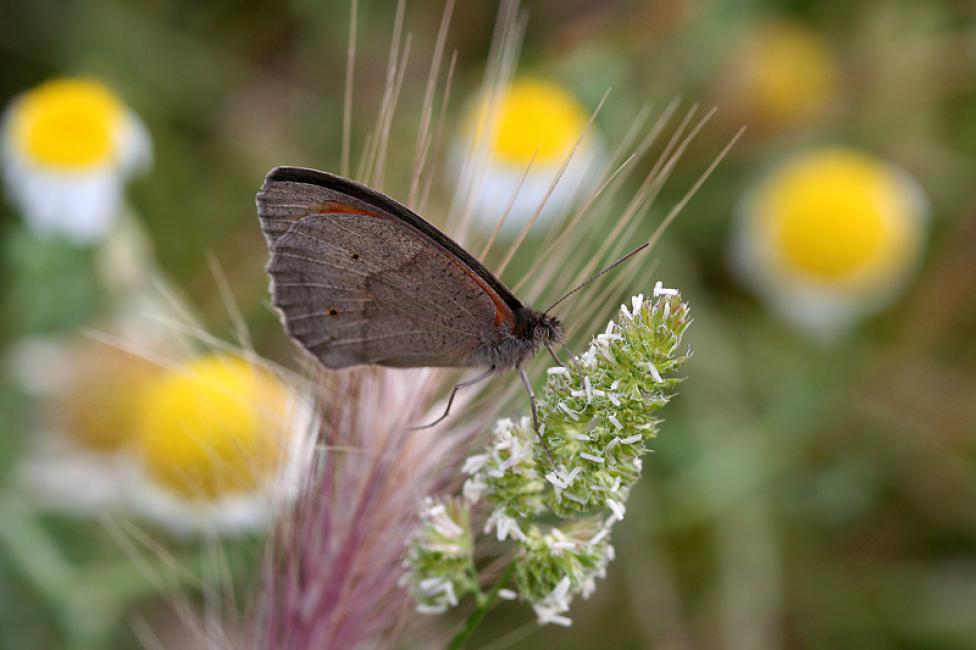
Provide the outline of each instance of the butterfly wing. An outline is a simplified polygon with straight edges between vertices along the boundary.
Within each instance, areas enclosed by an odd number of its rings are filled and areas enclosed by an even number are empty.
[[[501,294],[479,272],[445,245],[424,230],[431,229],[446,241],[447,237],[391,199],[343,178],[311,170],[278,167],[269,174],[257,199],[259,217],[271,252],[268,270],[272,278],[272,302],[281,312],[287,332],[330,368],[369,364],[403,367],[432,366],[470,366],[481,364],[480,350],[498,343],[514,325],[514,312]],[[420,228],[411,219],[419,220],[427,229]]]

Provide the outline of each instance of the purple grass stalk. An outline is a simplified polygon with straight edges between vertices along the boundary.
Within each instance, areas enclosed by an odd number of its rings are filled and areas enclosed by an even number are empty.
[[[322,378],[321,424],[317,436],[319,446],[306,489],[283,519],[272,540],[264,562],[256,612],[255,646],[271,650],[318,648],[353,648],[386,646],[414,606],[407,592],[397,586],[407,538],[416,524],[416,513],[425,494],[441,492],[457,477],[456,469],[474,436],[485,429],[490,415],[449,419],[447,427],[410,431],[407,427],[425,418],[434,394],[442,385],[441,372],[429,370],[409,372],[368,369]]]

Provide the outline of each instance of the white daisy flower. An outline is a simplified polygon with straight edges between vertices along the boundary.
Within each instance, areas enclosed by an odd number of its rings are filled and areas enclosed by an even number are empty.
[[[55,414],[40,426],[33,448],[17,469],[17,482],[30,500],[43,508],[85,516],[110,512],[154,521],[179,536],[213,531],[228,534],[264,528],[278,507],[296,496],[311,456],[312,408],[275,376],[235,356],[211,354],[166,370],[112,346],[93,344],[74,349],[47,342],[21,345],[13,360],[15,373],[48,404],[45,412]]]
[[[40,235],[63,235],[80,244],[100,241],[111,228],[119,214],[124,180],[132,173],[148,166],[151,160],[151,142],[144,125],[112,92],[99,82],[82,78],[63,78],[49,81],[14,98],[6,110],[0,126],[0,151],[7,194],[22,213],[31,229]]]
[[[311,458],[312,407],[271,373],[234,356],[211,354],[162,373],[146,387],[136,421],[132,449],[136,462],[128,466],[131,504],[136,512],[182,534],[211,530],[227,532],[257,530],[269,524],[275,511],[297,494]]]
[[[797,155],[776,168],[745,198],[739,212],[732,253],[733,263],[742,278],[786,320],[821,338],[832,338],[855,324],[860,317],[882,308],[896,296],[918,263],[926,232],[926,203],[918,184],[900,169],[858,151],[839,147],[817,149]]]
[[[592,127],[587,131],[588,113],[574,97],[561,87],[543,80],[527,78],[514,81],[500,97],[487,97],[473,103],[467,112],[456,148],[456,158],[462,159],[464,152],[473,151],[476,163],[463,169],[461,164],[453,166],[462,185],[469,186],[475,216],[484,229],[491,231],[508,208],[502,232],[516,233],[532,218],[576,143],[583,136],[568,165],[537,220],[536,225],[550,221],[563,214],[578,196],[591,186],[602,152],[602,146]]]

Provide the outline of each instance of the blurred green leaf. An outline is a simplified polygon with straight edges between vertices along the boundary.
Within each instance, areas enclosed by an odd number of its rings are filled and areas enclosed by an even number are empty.
[[[3,244],[3,256],[8,280],[4,300],[5,320],[3,324],[8,339],[18,336],[65,332],[83,325],[91,320],[103,307],[106,297],[97,277],[95,266],[95,250],[89,247],[80,247],[60,238],[38,238],[19,228],[8,234]]]

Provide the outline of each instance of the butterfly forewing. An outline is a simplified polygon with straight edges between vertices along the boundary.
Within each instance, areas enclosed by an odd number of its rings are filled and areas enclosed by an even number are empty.
[[[354,190],[363,190],[343,179],[316,172],[288,168],[271,171],[258,198],[258,211],[271,253],[268,270],[272,277],[272,301],[281,312],[287,332],[327,366],[337,368],[360,364],[396,366],[477,366],[479,349],[499,343],[500,328],[511,324],[513,313],[496,291],[440,243],[378,202],[351,195],[335,185],[347,182]]]

